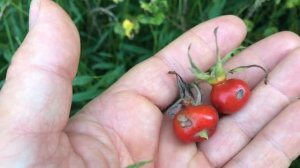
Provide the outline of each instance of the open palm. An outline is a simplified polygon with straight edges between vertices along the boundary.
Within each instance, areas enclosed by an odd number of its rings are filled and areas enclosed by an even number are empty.
[[[246,28],[241,20],[233,16],[224,16],[203,23],[191,29],[154,56],[134,67],[108,90],[85,106],[77,115],[69,119],[72,94],[72,80],[76,74],[80,50],[80,43],[77,30],[65,12],[52,1],[41,0],[40,4],[33,3],[30,13],[30,30],[25,40],[14,56],[3,87],[0,93],[0,167],[124,167],[135,162],[146,160],[154,160],[147,167],[177,168],[191,167],[288,167],[292,160],[298,156],[300,151],[300,103],[298,99],[300,92],[300,81],[296,77],[300,72],[300,40],[298,36],[290,32],[281,32],[254,44],[232,59],[226,65],[227,69],[242,65],[256,64],[263,66],[270,71],[268,86],[261,82],[264,75],[260,70],[250,69],[234,76],[247,81],[253,89],[253,93],[249,103],[239,113],[221,118],[216,134],[207,141],[198,145],[192,144],[183,144],[174,137],[170,120],[162,115],[162,111],[174,101],[178,93],[174,76],[166,74],[170,70],[175,70],[188,81],[193,80],[187,57],[188,44],[192,44],[191,56],[203,70],[207,70],[215,61],[213,29],[218,26],[219,30],[218,36],[221,51],[223,55],[239,45],[246,35]],[[208,93],[209,87],[204,85],[204,92]]]

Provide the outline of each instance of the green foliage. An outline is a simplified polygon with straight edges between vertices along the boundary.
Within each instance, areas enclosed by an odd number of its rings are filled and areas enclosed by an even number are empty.
[[[149,161],[142,161],[128,166],[125,168],[141,168],[145,165],[153,161],[151,160]]]
[[[226,0],[213,0],[211,4],[212,4],[211,8],[208,13],[208,18],[213,18],[221,15],[224,7],[226,3]]]
[[[140,2],[140,7],[147,13],[138,15],[138,21],[143,24],[154,25],[161,25],[165,18],[165,12],[167,11],[168,5],[167,1],[165,0],[153,0],[149,2],[141,1]]]
[[[252,31],[254,27],[254,23],[252,21],[248,19],[244,19],[244,22],[247,28],[247,32],[251,32]]]
[[[82,52],[77,76],[73,82],[73,88],[74,92],[72,108],[72,114],[76,113],[84,104],[96,96],[100,94],[117,80],[130,68],[154,54],[185,31],[198,24],[207,20],[221,15],[232,14],[241,17],[246,23],[248,30],[248,35],[243,45],[247,46],[259,40],[276,32],[287,30],[300,34],[300,22],[299,18],[300,8],[300,0],[245,0],[241,1],[233,0],[197,0],[193,1],[183,0],[143,0],[139,1],[121,0],[87,0],[83,1],[65,0],[56,0],[69,14],[79,30],[81,41]],[[7,68],[10,63],[11,57],[25,37],[28,30],[28,13],[30,1],[6,0],[1,0],[0,6],[0,87],[3,84]],[[129,20],[132,24],[123,25],[125,20]],[[299,165],[300,161],[296,161],[293,165]]]
[[[131,39],[135,36],[134,35],[138,33],[140,28],[140,24],[149,25],[153,25],[157,26],[162,24],[162,23],[165,19],[165,14],[168,8],[168,4],[166,0],[153,0],[149,2],[147,2],[143,0],[141,0],[139,8],[138,7],[134,8],[131,12],[130,8],[128,12],[126,15],[122,15],[126,17],[120,17],[114,24],[114,32],[122,37],[126,36],[127,38]],[[122,7],[126,7],[126,5],[122,6],[122,4],[118,4]],[[119,19],[122,19],[122,23],[120,23]]]
[[[300,6],[300,0],[287,0],[286,3],[286,7],[289,8],[295,8]]]

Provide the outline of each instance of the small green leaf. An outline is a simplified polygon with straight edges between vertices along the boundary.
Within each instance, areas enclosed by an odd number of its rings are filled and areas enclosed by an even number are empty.
[[[76,76],[72,83],[73,86],[82,86],[86,84],[91,82],[93,79],[93,77],[92,76],[84,75],[82,76]]]
[[[147,161],[141,161],[128,166],[125,168],[140,168],[146,164],[153,162],[151,161],[153,160],[149,160]]]
[[[75,102],[81,102],[85,101],[90,100],[95,97],[99,94],[100,94],[100,90],[92,89],[90,90],[88,90],[83,92],[75,93],[73,96],[72,101]]]
[[[140,6],[145,12],[149,12],[149,13],[153,14],[165,11],[167,8],[168,10],[168,4],[166,0],[151,0],[150,2],[146,2],[143,0],[141,1],[140,2]]]
[[[289,8],[294,8],[300,6],[300,0],[287,0],[286,3],[286,7]]]
[[[213,18],[221,15],[223,11],[223,9],[226,3],[226,0],[213,0],[212,4],[211,2],[212,6],[208,12],[208,16],[209,18]]]
[[[143,24],[158,25],[160,25],[165,19],[165,15],[163,13],[159,12],[152,16],[144,15],[143,14],[138,16],[138,21]]]
[[[247,28],[247,32],[251,32],[252,31],[254,27],[254,23],[252,21],[248,19],[244,19],[244,22]]]
[[[263,34],[265,38],[266,37],[278,32],[279,31],[277,27],[271,26],[273,27],[268,27],[264,32]]]
[[[152,2],[148,3],[143,1],[140,1],[140,7],[145,11],[146,11],[150,13],[154,13],[158,11],[159,11],[159,10],[158,6],[153,3],[154,2],[150,3]]]
[[[118,22],[114,24],[114,32],[122,37],[126,36],[125,35],[125,32],[121,24],[122,23],[118,23]]]
[[[103,60],[103,62],[95,64],[92,66],[92,69],[94,70],[98,69],[96,70],[106,70],[111,69],[116,65],[110,62],[104,62]]]

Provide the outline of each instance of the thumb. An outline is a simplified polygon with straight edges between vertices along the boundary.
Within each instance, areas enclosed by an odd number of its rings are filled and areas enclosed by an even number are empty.
[[[30,13],[30,30],[25,39],[14,55],[6,76],[6,79],[0,94],[0,116],[8,116],[5,121],[9,121],[8,125],[36,132],[49,131],[55,131],[62,130],[68,119],[72,95],[72,87],[71,82],[76,73],[78,64],[80,49],[80,45],[78,31],[69,17],[60,6],[49,0],[33,0],[31,4]],[[1,117],[0,124],[6,118]]]
[[[41,0],[32,0],[30,5],[29,20],[29,29],[33,29],[32,28],[35,24],[38,17],[38,16],[40,9]]]

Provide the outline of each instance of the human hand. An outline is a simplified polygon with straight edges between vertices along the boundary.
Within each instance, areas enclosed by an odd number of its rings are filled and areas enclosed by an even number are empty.
[[[228,69],[241,65],[257,64],[267,68],[270,72],[267,86],[262,81],[264,73],[255,69],[250,69],[234,76],[247,81],[253,89],[253,93],[249,102],[241,111],[235,114],[221,119],[216,133],[207,141],[198,145],[194,144],[184,144],[177,140],[172,131],[171,121],[162,115],[162,111],[176,99],[177,93],[175,78],[166,73],[170,70],[174,70],[189,81],[193,80],[187,57],[187,48],[189,44],[193,44],[191,51],[194,60],[203,70],[207,70],[214,62],[215,56],[213,29],[218,26],[219,30],[218,36],[221,53],[223,55],[239,45],[245,37],[246,29],[241,20],[232,16],[224,16],[202,23],[184,34],[154,56],[134,67],[104,93],[89,103],[73,118],[69,119],[72,94],[72,80],[76,73],[80,49],[79,35],[75,27],[63,10],[52,1],[42,0],[40,4],[31,8],[30,17],[30,31],[21,46],[15,54],[7,74],[6,80],[0,94],[0,167],[124,167],[135,162],[146,160],[153,160],[147,167],[177,168],[175,167],[288,167],[292,160],[299,155],[300,138],[299,107],[300,81],[294,78],[300,71],[300,48],[300,40],[298,36],[289,32],[278,33],[254,44],[232,59],[225,65]],[[209,92],[209,88],[203,90]]]

